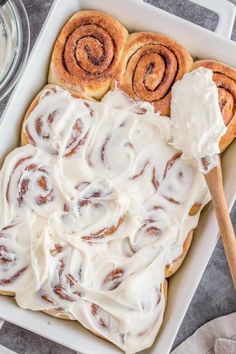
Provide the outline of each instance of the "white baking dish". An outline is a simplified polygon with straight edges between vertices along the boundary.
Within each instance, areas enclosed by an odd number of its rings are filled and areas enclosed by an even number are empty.
[[[130,31],[137,30],[146,30],[164,33],[173,37],[188,48],[192,55],[201,58],[211,58],[219,60],[233,66],[236,58],[236,44],[224,38],[178,18],[165,12],[136,0],[55,0],[54,4],[33,50],[27,66],[18,84],[11,97],[0,122],[0,158],[2,158],[18,144],[21,121],[26,108],[31,100],[46,82],[49,61],[52,47],[60,29],[67,19],[75,12],[81,9],[96,9],[108,12],[120,20]],[[212,209],[208,206],[201,217],[200,223],[195,234],[192,247],[180,271],[170,280],[168,304],[162,329],[154,345],[147,353],[155,353],[168,354],[176,334],[218,239],[218,226]],[[43,314],[22,310],[16,306],[13,299],[5,297],[0,297],[0,317],[42,335],[82,353],[93,354],[106,354],[121,353],[117,348],[91,334],[77,323],[58,320]],[[236,195],[236,180],[235,176],[236,156],[236,141],[230,147],[223,156],[223,169],[226,195],[229,207],[231,207]],[[218,5],[226,2],[222,0],[215,1],[209,0],[212,9],[216,8],[213,3],[221,10],[225,9],[224,16],[220,18],[219,26],[217,32],[228,36],[231,32],[234,15],[234,8],[226,4],[222,9]],[[203,0],[194,0],[194,2],[203,3]]]

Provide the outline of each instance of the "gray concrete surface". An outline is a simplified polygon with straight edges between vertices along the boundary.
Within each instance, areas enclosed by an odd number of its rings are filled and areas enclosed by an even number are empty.
[[[219,241],[189,308],[176,338],[174,346],[176,346],[189,336],[194,333],[196,329],[206,322],[217,317],[236,311],[236,294],[233,287],[221,241]],[[0,333],[0,343],[21,354],[71,354],[75,352],[70,350],[20,328],[9,323],[5,323]],[[186,0],[147,0],[151,3],[179,16],[183,17],[197,24],[212,30],[216,27],[217,21],[217,15],[200,7],[194,5]],[[31,26],[31,46],[33,45],[53,1],[51,0],[23,0],[29,15]],[[231,213],[235,229],[236,229],[236,204]],[[0,115],[7,101],[6,98],[0,105]],[[236,41],[236,25],[235,23],[232,39]],[[236,0],[231,1],[236,4]],[[167,353],[157,353],[160,354],[169,354]]]

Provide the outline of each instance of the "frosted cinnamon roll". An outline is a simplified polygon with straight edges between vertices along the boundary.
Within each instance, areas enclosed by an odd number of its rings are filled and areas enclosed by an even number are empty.
[[[22,281],[28,281],[30,262],[30,228],[28,228],[26,222],[18,223],[15,219],[12,223],[1,228],[0,233],[0,294],[9,295],[13,295],[18,287]]]
[[[63,90],[58,86],[52,85],[46,85],[36,97],[31,104],[24,117],[21,135],[21,145],[30,144],[37,147],[37,146],[53,155],[61,154],[65,157],[72,157],[77,151],[82,149],[91,132],[91,125],[93,121],[97,121],[101,109],[97,108],[97,113],[92,107],[92,103],[86,98],[74,92],[70,92]],[[93,101],[93,105],[98,105]],[[64,130],[67,125],[67,131]]]
[[[192,236],[192,231],[198,223],[200,209],[192,206],[205,205],[209,199],[204,179],[193,163],[182,159],[181,154],[169,144],[170,132],[170,121],[160,116],[149,103],[132,100],[122,91],[112,91],[99,102],[74,97],[71,93],[59,87],[53,86],[42,91],[31,107],[23,126],[23,136],[28,144],[13,151],[7,158],[0,173],[0,230],[14,222],[22,224],[26,221],[29,231],[30,251],[25,265],[20,263],[6,278],[0,266],[0,279],[10,278],[16,274],[19,280],[13,289],[4,285],[4,291],[14,290],[17,303],[24,308],[46,312],[57,317],[76,320],[91,331],[115,344],[126,352],[134,353],[151,346],[162,323],[166,302],[165,277],[171,275],[180,265],[187,252]],[[22,249],[13,249],[9,237],[4,245],[3,261],[22,259]],[[30,280],[24,278],[24,274],[31,275]],[[27,267],[21,274],[17,273]]]
[[[31,103],[25,114],[22,125],[21,136],[21,145],[25,145],[29,143],[36,145],[36,141],[34,141],[34,137],[30,134],[28,127],[24,125],[25,122],[31,114],[35,109],[41,100],[45,99],[49,96],[54,97],[56,101],[56,95],[59,90],[60,92],[60,87],[52,84],[47,84],[36,96]],[[61,107],[65,106],[66,102],[56,102],[56,110],[50,109],[46,118],[43,118],[47,121],[43,122],[42,114],[39,113],[38,118],[34,123],[34,129],[38,139],[40,138],[45,140],[49,140],[50,136],[49,130],[52,128],[52,124],[55,122],[56,118],[55,116],[58,114],[58,105]],[[76,98],[89,99],[82,95],[71,91],[67,93]]]
[[[72,99],[81,97],[72,93],[67,93],[58,87],[51,85],[47,85],[41,92],[32,103],[26,115],[24,125],[22,132],[22,142],[30,143],[53,154],[58,154],[58,151],[51,150],[53,143],[51,138],[57,135],[62,137],[60,130],[57,133],[57,125],[61,130],[66,125],[68,129],[72,129],[71,140],[78,149],[74,149],[72,153],[63,153],[63,157],[67,159],[73,157],[77,150],[80,157],[82,144],[87,145],[86,137],[91,123],[95,124],[96,118],[96,109],[100,106],[94,102],[86,102],[86,106],[82,102],[82,108],[85,108],[85,123],[83,127],[89,126],[81,136],[74,129],[78,124],[78,119],[74,119],[73,124],[66,122],[67,111],[59,107],[66,107],[72,117],[74,114],[72,108]],[[102,191],[101,186],[82,181],[76,184],[76,190],[81,192],[78,202],[79,209],[67,205],[65,211],[62,215],[63,219],[68,218],[68,211],[73,212],[74,218],[84,224],[89,210],[88,226],[90,221],[90,217],[93,218],[93,229],[88,230],[81,236],[86,240],[98,242],[104,238],[112,239],[115,232],[124,223],[124,213],[118,208],[116,213],[117,217],[111,221],[109,215],[102,212],[112,206],[114,208],[115,204],[112,200],[111,195],[111,191],[108,186]],[[111,134],[113,123],[110,115],[107,121],[101,122],[100,131],[103,136],[98,134],[93,143],[94,147],[87,155],[90,168],[93,166],[100,169],[109,176],[119,173],[123,170],[123,164],[129,161],[123,160],[120,166],[112,157],[110,151],[116,142],[122,139],[123,130],[122,127],[124,123],[119,123],[122,129],[116,130]],[[134,185],[142,178],[142,175],[150,171],[150,191],[158,189],[161,179],[166,177],[169,171],[180,158],[182,154],[178,153],[171,157],[167,162],[162,177],[157,173],[159,167],[146,160],[135,171],[131,172],[130,179]],[[104,104],[117,106],[117,104],[122,108],[133,106],[133,110],[139,115],[145,115],[146,108],[141,108],[139,104],[135,104],[129,97],[118,91],[115,93],[109,93],[103,100]],[[184,247],[182,256],[177,258],[178,267],[173,265],[171,274],[178,269],[184,258],[189,247]],[[188,214],[192,216],[199,212],[201,205],[195,204]],[[132,151],[133,146],[130,142],[126,142],[125,147],[129,156]],[[96,224],[96,220],[103,220],[107,217],[105,228]],[[79,101],[75,100],[75,118],[77,118],[77,111],[81,109]],[[154,232],[154,220],[151,225],[147,226],[147,230]],[[105,206],[104,196],[110,200]],[[59,220],[59,229],[64,229]],[[169,276],[169,268],[167,268],[166,276]],[[190,245],[190,241],[186,241],[186,244]],[[61,147],[66,145],[61,143]],[[99,183],[103,184],[102,179]]]
[[[184,74],[189,71],[192,65],[192,59],[188,52],[180,45],[170,38],[160,34],[144,32],[134,33],[130,35],[127,44],[125,48],[116,78],[120,89],[125,91],[128,95],[136,100],[143,100],[152,103],[157,111],[164,115],[169,115],[170,110],[171,88],[175,81],[181,79]]]
[[[75,91],[80,92],[95,98],[101,98],[110,87],[111,81],[114,76],[124,48],[128,35],[127,30],[115,19],[109,15],[96,11],[82,11],[75,14],[67,23],[62,30],[55,44],[51,60],[48,83],[58,84]]]
[[[63,197],[67,187],[63,182],[63,178],[53,156],[47,155],[29,144],[13,151],[6,160],[1,172],[1,182],[2,186],[1,203],[1,222],[7,223],[7,221],[12,220],[24,219],[33,213],[39,217],[45,217],[53,210],[63,210],[64,203],[67,199]]]
[[[223,63],[211,60],[198,60],[193,65],[193,70],[201,66],[209,69],[213,71],[213,79],[217,86],[218,87],[219,103],[224,121],[224,122],[227,127],[227,131],[225,135],[221,139],[220,143],[220,147],[221,151],[225,150],[230,144],[236,136],[236,71],[235,69],[224,64]]]
[[[82,265],[82,255],[80,251],[58,240],[53,239],[50,235],[47,241],[47,246],[48,246],[43,255],[45,257],[46,263],[50,264],[50,272],[46,269],[44,269],[44,264],[39,262],[38,267],[34,267],[34,273],[37,282],[31,285],[32,290],[28,294],[29,298],[27,299],[20,293],[17,299],[18,303],[23,307],[27,307],[27,303],[31,302],[31,307],[38,310],[42,310],[48,313],[56,313],[62,316],[67,312],[69,319],[73,319],[75,318],[66,311],[66,306],[70,305],[77,302],[80,302],[83,296],[83,289],[80,284],[81,283]],[[34,256],[37,261],[39,255],[35,252]],[[45,271],[47,276],[42,277]]]

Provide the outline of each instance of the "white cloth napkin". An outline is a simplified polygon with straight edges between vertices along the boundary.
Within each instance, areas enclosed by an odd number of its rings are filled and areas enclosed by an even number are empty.
[[[218,318],[205,324],[199,329],[190,337],[174,350],[171,354],[231,354],[236,354],[236,313],[232,313],[232,314]]]

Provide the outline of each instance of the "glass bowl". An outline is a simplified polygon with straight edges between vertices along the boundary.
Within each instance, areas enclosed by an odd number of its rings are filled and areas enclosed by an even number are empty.
[[[16,83],[26,63],[29,52],[30,40],[30,29],[28,17],[24,6],[21,0],[8,0],[4,5],[0,6],[0,101],[9,93]]]

